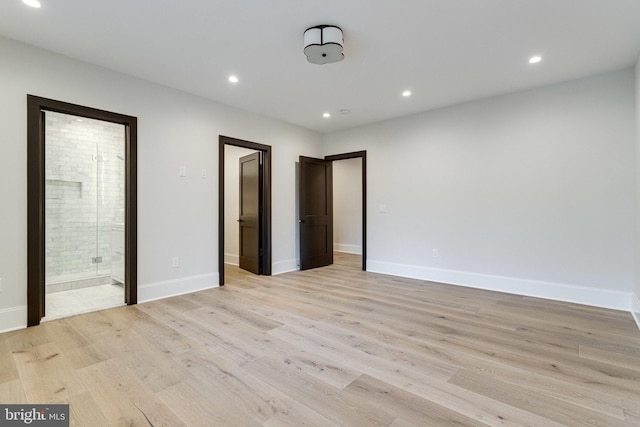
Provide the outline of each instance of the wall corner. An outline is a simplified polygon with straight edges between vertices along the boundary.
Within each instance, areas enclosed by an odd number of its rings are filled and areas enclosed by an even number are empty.
[[[640,328],[640,56],[638,56],[635,66],[635,108],[636,130],[636,169],[636,192],[635,233],[636,237],[635,244],[635,259],[634,288],[631,305],[632,314],[639,328]]]

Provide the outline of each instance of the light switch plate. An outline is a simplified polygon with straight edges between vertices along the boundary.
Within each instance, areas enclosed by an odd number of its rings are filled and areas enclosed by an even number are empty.
[[[186,166],[180,166],[179,169],[179,176],[182,177],[186,177]]]

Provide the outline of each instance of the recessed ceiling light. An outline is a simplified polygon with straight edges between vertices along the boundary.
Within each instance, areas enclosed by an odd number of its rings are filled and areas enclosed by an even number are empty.
[[[232,83],[238,83],[239,81],[238,77],[234,75],[232,75],[228,77],[228,81]]]
[[[41,3],[37,0],[22,0],[24,4],[34,8],[39,8],[41,7]]]
[[[350,114],[352,112],[348,109],[341,109],[339,110],[341,114],[346,115]]]
[[[331,117],[330,113],[326,112],[324,114],[323,112],[323,117],[326,118],[327,118]]]
[[[529,61],[530,64],[534,64],[539,62],[543,59],[539,56],[534,56],[530,58]]]
[[[411,91],[407,90],[406,90],[402,92],[402,96],[404,97],[408,97],[411,96]]]

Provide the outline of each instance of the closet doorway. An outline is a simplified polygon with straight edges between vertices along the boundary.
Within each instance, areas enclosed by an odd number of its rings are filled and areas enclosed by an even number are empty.
[[[366,203],[365,199],[366,191],[366,180],[364,171],[366,167],[365,152],[358,156],[341,158],[332,161],[333,181],[333,241],[334,263],[366,270]]]
[[[219,135],[219,224],[218,228],[219,242],[218,248],[219,284],[223,287],[225,279],[225,263],[236,265],[255,274],[271,275],[271,146]]]
[[[28,96],[28,149],[29,153],[28,176],[28,249],[28,326],[37,324],[42,321],[128,304],[136,304],[136,195],[135,190],[136,160],[136,118],[32,96]]]
[[[353,152],[326,156],[322,159],[300,156],[298,197],[299,203],[300,248],[300,269],[303,270],[331,265],[334,261],[334,252],[347,255],[341,259],[350,258],[346,262],[352,264],[359,262],[362,270],[366,272],[367,248],[367,180],[366,151]],[[335,185],[333,170],[335,162],[347,161],[344,169],[340,167],[339,182]],[[337,213],[340,223],[337,229],[339,235],[335,236],[334,221]],[[334,211],[334,193],[338,193],[338,211]]]

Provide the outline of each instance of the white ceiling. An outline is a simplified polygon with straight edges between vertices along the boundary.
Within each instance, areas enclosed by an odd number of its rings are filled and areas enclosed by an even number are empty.
[[[329,132],[504,93],[513,92],[631,66],[640,53],[640,0],[239,0],[40,0],[43,8],[31,9],[18,0],[0,0],[0,35],[244,109],[322,132]],[[304,29],[319,24],[339,25],[344,31],[345,61],[318,66],[308,63],[302,51]],[[528,65],[528,58],[537,53],[544,58],[538,65]],[[241,81],[234,86],[226,80],[229,74],[236,74]],[[408,88],[414,95],[404,99],[400,93]],[[340,115],[339,109],[352,110],[349,115]],[[322,112],[331,112],[332,118],[322,118]]]

